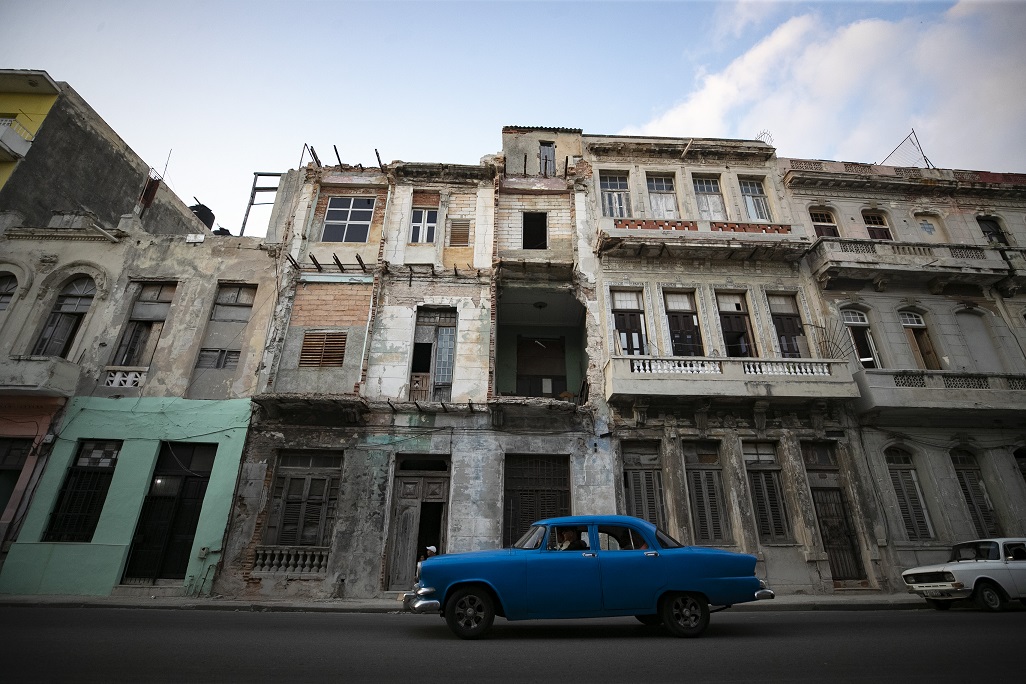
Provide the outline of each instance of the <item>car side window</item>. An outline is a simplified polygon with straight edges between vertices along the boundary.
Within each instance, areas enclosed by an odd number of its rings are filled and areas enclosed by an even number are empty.
[[[1026,543],[1018,542],[1006,543],[1004,547],[1005,549],[1004,557],[1011,561],[1026,561]]]
[[[549,530],[548,541],[545,548],[554,551],[581,551],[590,549],[590,542],[587,526],[559,525],[550,525]]]
[[[643,536],[637,530],[624,526],[598,526],[599,549],[608,551],[629,550],[638,550],[647,549],[648,545]]]

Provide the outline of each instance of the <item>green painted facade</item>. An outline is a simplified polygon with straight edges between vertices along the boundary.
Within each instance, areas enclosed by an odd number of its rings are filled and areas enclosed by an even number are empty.
[[[186,595],[200,595],[209,593],[228,521],[250,418],[250,400],[205,401],[168,398],[75,398],[68,405],[49,458],[16,543],[12,546],[0,574],[0,594],[37,594],[108,595],[121,581],[143,504],[148,492],[162,442],[214,443],[218,447],[203,502],[184,583]],[[58,543],[42,542],[51,513],[81,440],[123,440],[112,479],[92,541],[87,543]]]

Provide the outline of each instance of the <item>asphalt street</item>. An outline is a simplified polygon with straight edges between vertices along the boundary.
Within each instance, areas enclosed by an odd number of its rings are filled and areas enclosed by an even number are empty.
[[[488,638],[471,643],[452,636],[441,619],[435,615],[163,610],[10,606],[0,609],[0,634],[4,645],[3,682],[397,682],[401,681],[648,682],[909,682],[1023,681],[1020,647],[1026,630],[1026,610],[992,614],[968,610],[941,612],[925,610],[854,611],[721,612],[713,615],[709,629],[698,639],[675,639],[659,628],[645,627],[630,618],[589,620],[508,622],[499,618]]]

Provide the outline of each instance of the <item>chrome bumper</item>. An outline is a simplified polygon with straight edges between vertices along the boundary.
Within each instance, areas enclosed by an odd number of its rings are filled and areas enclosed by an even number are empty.
[[[775,598],[775,593],[769,588],[764,580],[760,580],[760,590],[756,591],[754,595],[755,600],[766,600]]]
[[[426,598],[436,591],[432,588],[424,587],[417,583],[411,592],[405,592],[402,596],[403,609],[409,611],[416,613],[421,613],[438,612],[440,609],[440,601],[436,599]]]

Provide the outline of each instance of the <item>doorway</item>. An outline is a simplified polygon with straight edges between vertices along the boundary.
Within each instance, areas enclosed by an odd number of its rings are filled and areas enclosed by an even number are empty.
[[[447,456],[429,455],[403,455],[398,457],[393,492],[394,503],[390,553],[388,557],[387,590],[408,590],[414,583],[416,565],[428,546],[434,546],[439,554],[444,552],[448,492],[449,488],[449,460]]]
[[[833,581],[860,580],[866,579],[866,574],[854,529],[840,488],[812,488],[812,495],[824,548],[827,555]]]

